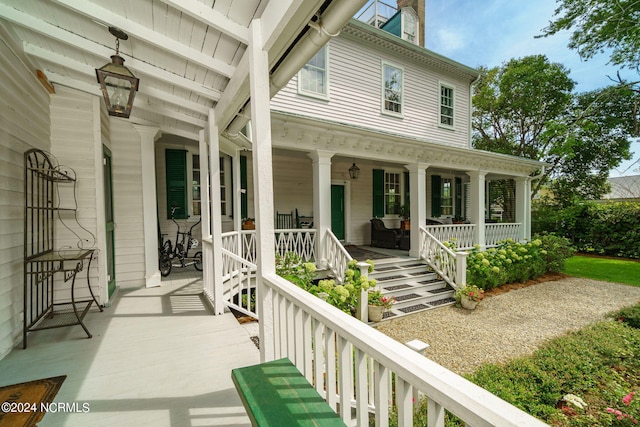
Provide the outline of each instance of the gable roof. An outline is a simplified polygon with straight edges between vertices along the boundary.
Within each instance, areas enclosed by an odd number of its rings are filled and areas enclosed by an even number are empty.
[[[603,196],[602,199],[640,199],[640,175],[630,175],[632,176],[614,177],[610,177],[608,180],[611,185],[611,191]]]

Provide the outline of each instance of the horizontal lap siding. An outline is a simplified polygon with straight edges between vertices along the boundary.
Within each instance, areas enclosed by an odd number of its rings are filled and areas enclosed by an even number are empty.
[[[62,183],[57,185],[56,195],[61,207],[78,209],[74,212],[60,211],[53,214],[57,218],[55,233],[56,240],[55,247],[72,249],[83,248],[97,248],[96,193],[96,176],[94,155],[93,108],[93,96],[65,88],[59,88],[51,104],[51,130],[52,152],[57,162],[65,169],[70,168],[76,173],[76,184]],[[62,275],[57,275],[56,280],[55,302],[65,302],[70,300],[70,292],[71,282],[64,282]],[[77,277],[76,292],[79,299],[89,295],[86,285],[86,269]],[[92,262],[90,280],[94,294],[100,295],[98,262]],[[97,252],[93,255],[99,257],[101,253]]]
[[[297,94],[297,74],[273,99],[271,105],[273,109],[357,126],[429,141],[461,147],[468,147],[469,115],[469,83],[417,62],[408,60],[393,52],[380,50],[371,45],[343,37],[338,37],[329,42],[329,85],[330,91],[329,102]],[[381,74],[382,60],[404,68],[404,113],[402,118],[385,115],[381,111]],[[438,126],[439,95],[439,86],[440,82],[455,86],[455,130],[445,129]]]
[[[23,254],[24,200],[23,196],[24,168],[24,152],[30,148],[50,149],[50,132],[49,97],[36,78],[34,71],[24,66],[24,58],[15,54],[21,50],[6,31],[4,25],[0,22],[0,96],[0,142],[0,360],[21,340],[22,327],[23,287]]]
[[[112,156],[113,202],[115,226],[115,249],[116,279],[119,287],[137,287],[145,285],[145,260],[143,210],[140,136],[131,125],[121,120],[112,119],[110,138]]]

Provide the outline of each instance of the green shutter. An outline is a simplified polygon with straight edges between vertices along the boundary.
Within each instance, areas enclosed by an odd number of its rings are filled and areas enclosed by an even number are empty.
[[[165,152],[166,181],[167,197],[167,218],[171,218],[171,210],[175,205],[176,209],[174,216],[177,219],[185,219],[188,217],[187,168],[187,150],[175,150],[167,149]]]
[[[463,217],[462,212],[462,179],[456,177],[455,180],[455,215],[458,219]]]
[[[410,177],[409,172],[405,172],[403,173],[404,181],[404,205],[409,205],[410,207]]]
[[[433,175],[431,178],[431,194],[432,192],[431,205],[432,217],[436,218],[441,216],[441,177],[437,175]]]
[[[247,182],[247,156],[240,156],[240,188],[245,191],[241,192],[241,218],[248,218],[248,205]]]
[[[385,206],[384,201],[384,170],[374,169],[373,172],[373,217],[384,217]]]

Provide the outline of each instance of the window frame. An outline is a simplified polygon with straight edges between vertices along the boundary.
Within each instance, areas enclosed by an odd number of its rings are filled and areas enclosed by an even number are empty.
[[[297,88],[298,94],[323,100],[329,100],[329,51],[329,46],[327,43],[302,67],[298,73],[297,84]],[[325,93],[308,90],[304,89],[303,78],[305,67],[313,67],[316,69],[322,69],[320,68],[309,64],[316,56],[322,52],[324,52],[324,78],[323,82]]]
[[[456,90],[454,85],[452,84],[440,81],[439,83],[438,98],[438,126],[442,128],[451,129],[455,129],[456,122],[457,122],[455,110],[456,103],[455,99],[456,95]],[[443,104],[443,97],[442,93],[443,89],[448,89],[452,92],[450,97],[451,101],[451,106]],[[442,108],[451,108],[451,115],[443,115]],[[442,123],[443,116],[451,119],[452,124]]]
[[[398,215],[403,202],[403,194],[402,173],[392,170],[384,170],[384,185],[383,189],[384,195],[384,213],[386,218],[389,215]],[[396,200],[394,213],[389,211],[390,201],[392,197]],[[393,193],[389,191],[391,185],[395,186],[394,190],[397,189],[397,193],[394,191]],[[390,175],[394,175],[394,183],[389,178]]]
[[[400,118],[404,118],[404,68],[394,63],[382,59],[381,64],[381,110],[382,114]],[[386,108],[387,101],[386,92],[386,77],[385,68],[388,67],[393,68],[399,71],[401,77],[399,94],[400,100],[398,103],[400,111],[393,111]],[[389,100],[389,102],[394,102],[396,101]]]

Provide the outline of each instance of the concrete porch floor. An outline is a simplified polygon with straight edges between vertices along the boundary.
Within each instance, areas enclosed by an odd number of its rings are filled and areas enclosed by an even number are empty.
[[[21,345],[0,361],[0,386],[61,375],[68,375],[53,402],[89,404],[88,413],[46,413],[40,426],[250,426],[249,420],[231,380],[231,368],[259,363],[259,352],[250,339],[252,332],[240,325],[231,313],[214,317],[201,296],[201,273],[188,268],[174,272],[157,288],[136,288],[120,289],[113,304],[102,313],[93,308],[84,321],[94,338],[88,339],[80,326],[30,332],[26,351]]]

